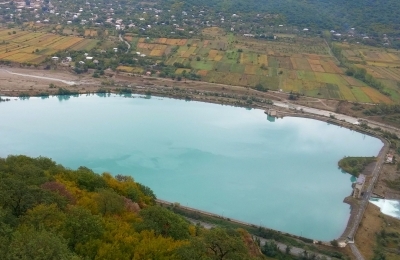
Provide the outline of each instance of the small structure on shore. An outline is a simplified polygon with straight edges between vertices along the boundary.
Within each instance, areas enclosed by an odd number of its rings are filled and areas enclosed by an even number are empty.
[[[356,182],[354,186],[353,193],[353,197],[356,198],[360,198],[361,196],[362,191],[365,181],[365,175],[361,174],[358,177]]]
[[[386,156],[385,164],[386,163],[390,164],[394,163],[394,157],[392,153],[388,153]]]
[[[269,116],[273,117],[277,117],[277,111],[274,109],[271,108],[265,111],[265,113]]]

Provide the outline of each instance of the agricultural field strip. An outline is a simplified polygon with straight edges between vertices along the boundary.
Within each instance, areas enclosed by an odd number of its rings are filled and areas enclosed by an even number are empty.
[[[376,71],[384,77],[382,78],[388,78],[394,80],[400,81],[400,74],[392,71],[388,68],[384,68],[378,67],[380,68],[375,68]]]
[[[81,38],[71,37],[67,37],[65,38],[60,40],[56,42],[55,43],[48,46],[50,48],[60,50],[67,49],[72,46],[76,43],[80,42],[85,39]]]
[[[25,31],[21,31],[15,34],[8,35],[8,33],[6,34],[0,34],[0,40],[3,41],[11,41],[17,38],[21,37],[30,33],[31,32]]]
[[[94,41],[96,42],[96,40],[84,39],[80,41],[69,47],[70,49],[80,51],[78,50],[83,50],[93,43],[91,42]]]

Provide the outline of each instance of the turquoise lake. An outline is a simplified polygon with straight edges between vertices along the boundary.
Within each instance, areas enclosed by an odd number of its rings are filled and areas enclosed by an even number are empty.
[[[383,145],[380,140],[343,128],[315,120],[300,118],[286,118],[269,121],[263,111],[211,104],[154,97],[147,99],[136,96],[128,97],[113,95],[82,95],[78,97],[51,97],[46,99],[32,98],[27,100],[13,99],[9,102],[0,102],[0,156],[5,157],[10,154],[24,154],[30,156],[45,156],[73,169],[82,166],[92,168],[95,172],[130,175],[153,190],[158,198],[244,221],[315,239],[331,240],[341,235],[348,221],[351,208],[342,200],[351,194],[351,176],[338,170],[337,162],[345,156],[376,156]]]

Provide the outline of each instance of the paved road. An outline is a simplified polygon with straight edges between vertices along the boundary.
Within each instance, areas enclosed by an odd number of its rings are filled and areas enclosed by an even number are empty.
[[[273,105],[284,108],[289,108],[299,110],[301,110],[305,112],[317,115],[329,117],[332,115],[333,116],[337,119],[346,121],[346,122],[354,124],[354,123],[358,122],[358,118],[353,117],[325,110],[307,107],[295,104],[288,102],[274,101],[273,99]],[[394,132],[398,132],[400,130],[396,128],[382,123],[381,123],[364,119],[363,119],[369,126],[373,128],[378,127]]]
[[[366,208],[369,202],[370,196],[372,195],[372,191],[377,180],[381,169],[384,162],[384,156],[379,156],[378,160],[372,173],[373,177],[368,186],[365,190],[362,200],[360,208],[359,213],[358,213],[353,226],[349,232],[348,237],[352,239],[354,239],[355,234],[364,214]],[[386,146],[381,152],[383,155],[387,153],[389,148],[387,144]]]
[[[303,111],[309,113],[322,116],[330,117],[331,115],[335,117],[336,119],[341,120],[345,120],[345,121],[353,124],[359,121],[357,120],[359,119],[349,116],[335,113],[330,111],[313,108],[303,106],[286,102],[277,101],[273,101],[273,105],[284,108],[289,108]]]
[[[358,260],[364,260],[364,258],[359,251],[355,244],[349,244],[350,247],[353,254],[356,258]]]
[[[189,218],[185,218],[188,219],[191,223],[195,224],[199,224],[203,227],[207,229],[210,229],[216,227],[216,225],[201,221],[196,220]],[[290,254],[296,256],[303,256],[305,250],[304,249],[290,246]],[[308,255],[313,254],[315,254],[318,258],[331,260],[332,258],[328,256],[317,253],[315,253],[311,251],[307,251]],[[282,252],[286,253],[286,251],[287,245],[276,241],[274,241],[277,245],[278,249]],[[271,240],[263,238],[257,236],[253,236],[253,239],[257,239],[256,238],[260,240],[260,245],[262,246],[266,244],[268,242],[274,240]]]

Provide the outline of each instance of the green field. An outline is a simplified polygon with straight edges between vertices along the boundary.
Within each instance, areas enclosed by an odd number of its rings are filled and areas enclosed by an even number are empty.
[[[351,90],[353,94],[357,100],[358,101],[360,102],[364,102],[368,103],[373,101],[368,97],[369,96],[364,93],[366,92],[364,92],[358,87],[352,87]]]
[[[215,64],[214,62],[206,60],[203,60],[199,61],[194,61],[190,62],[190,64],[193,69],[200,70],[212,70]]]

